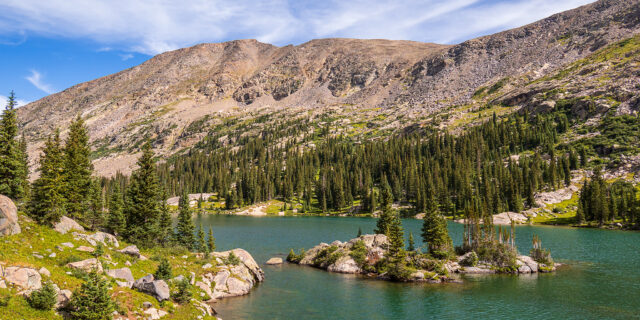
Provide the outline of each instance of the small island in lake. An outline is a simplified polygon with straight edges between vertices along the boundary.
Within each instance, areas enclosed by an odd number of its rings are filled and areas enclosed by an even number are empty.
[[[535,234],[532,240],[533,246],[528,256],[519,254],[515,244],[515,227],[512,225],[510,230],[501,226],[496,229],[493,225],[490,216],[485,216],[482,221],[472,214],[465,222],[463,245],[454,248],[448,233],[445,219],[436,209],[425,215],[422,231],[422,237],[428,250],[425,254],[415,247],[412,233],[409,238],[408,248],[405,249],[404,234],[399,215],[390,210],[385,210],[379,219],[375,234],[361,235],[346,242],[335,241],[330,244],[322,243],[306,251],[301,249],[297,254],[292,248],[286,261],[302,265],[308,265],[334,272],[353,274],[362,274],[384,280],[408,282],[461,282],[459,274],[528,274],[542,272],[554,272],[559,264],[554,262],[549,251],[542,248],[540,239]]]

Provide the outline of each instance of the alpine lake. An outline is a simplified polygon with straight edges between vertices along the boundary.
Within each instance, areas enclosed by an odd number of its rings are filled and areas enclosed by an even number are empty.
[[[516,242],[520,254],[528,254],[534,233],[541,238],[543,247],[549,248],[555,261],[566,264],[555,273],[526,275],[497,275],[465,276],[462,283],[429,284],[425,283],[395,283],[372,279],[362,276],[333,273],[311,267],[285,263],[273,266],[263,264],[271,257],[285,258],[290,249],[310,248],[322,242],[345,241],[356,237],[359,227],[364,234],[371,233],[377,220],[368,218],[332,217],[255,217],[220,215],[206,215],[195,218],[196,226],[201,224],[206,231],[213,227],[218,252],[239,247],[249,251],[264,270],[266,279],[246,296],[223,299],[213,306],[223,319],[500,319],[640,319],[640,232],[537,226],[516,226]],[[403,219],[405,238],[412,232],[418,248],[422,245],[420,238],[421,220]],[[462,241],[463,225],[449,222],[449,232],[456,246]]]

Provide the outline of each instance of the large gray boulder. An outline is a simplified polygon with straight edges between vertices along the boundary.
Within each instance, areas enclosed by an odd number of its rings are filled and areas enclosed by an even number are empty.
[[[517,257],[517,263],[519,267],[518,270],[519,273],[535,273],[539,271],[538,264],[534,259],[529,256],[525,256],[523,255]]]
[[[80,261],[69,263],[67,265],[69,268],[81,270],[87,272],[95,271],[99,272],[99,273],[103,271],[103,269],[102,265],[99,260],[95,258],[90,258],[92,259],[88,259]]]
[[[118,250],[118,252],[122,253],[127,254],[134,257],[139,258],[141,257],[141,254],[139,250],[136,245],[131,245],[126,247],[121,250]]]
[[[17,208],[11,199],[3,195],[0,195],[0,236],[4,236],[16,234],[19,234],[21,231],[18,221]]]
[[[6,267],[3,272],[3,276],[5,281],[13,285],[21,288],[27,290],[37,290],[42,287],[41,276],[37,270],[29,268],[19,267]]]
[[[54,224],[54,230],[62,234],[66,234],[66,233],[74,230],[76,231],[80,231],[84,232],[85,230],[83,227],[74,220],[65,216],[63,216],[58,223]]]
[[[238,248],[232,250],[221,252],[216,252],[212,253],[213,257],[216,258],[226,259],[232,251],[236,257],[238,257],[241,262],[241,264],[245,266],[253,275],[256,281],[261,282],[264,280],[264,272],[259,266],[253,258],[247,251],[243,249]]]
[[[133,288],[145,293],[149,294],[155,297],[159,301],[168,300],[170,297],[170,292],[169,287],[164,280],[155,280],[153,275],[150,274],[138,280],[133,284]]]
[[[331,272],[346,273],[352,274],[355,273],[360,273],[362,270],[352,258],[348,255],[344,255],[337,260],[334,264],[328,265],[330,266],[326,269]]]
[[[73,234],[74,239],[78,240],[82,239],[88,242],[93,246],[97,246],[98,243],[101,243],[106,246],[111,245],[115,247],[119,247],[119,242],[115,236],[107,233],[99,231],[93,234],[86,234],[75,232]]]
[[[105,272],[107,275],[113,278],[117,279],[121,279],[129,282],[134,282],[135,280],[130,269],[125,267],[124,268],[116,269],[110,269]]]

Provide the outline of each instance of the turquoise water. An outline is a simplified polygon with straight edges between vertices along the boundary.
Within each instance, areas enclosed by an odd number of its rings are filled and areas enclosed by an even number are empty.
[[[527,252],[531,247],[531,238],[534,233],[540,236],[545,247],[550,249],[555,260],[570,265],[556,273],[528,276],[487,276],[466,278],[464,284],[400,284],[367,279],[360,276],[336,274],[304,266],[286,264],[279,266],[263,265],[267,259],[274,256],[285,257],[290,248],[309,248],[321,242],[344,241],[355,237],[359,226],[366,233],[371,233],[375,224],[375,219],[326,217],[267,217],[263,218],[214,215],[195,219],[197,224],[213,228],[219,251],[239,247],[248,250],[265,271],[266,279],[247,296],[221,300],[214,306],[223,319],[478,319],[640,319],[640,233],[602,230],[523,226],[517,227],[516,238],[520,253]],[[405,233],[412,232],[419,244],[420,220],[404,220]],[[462,225],[450,223],[449,229],[455,245],[461,242]]]

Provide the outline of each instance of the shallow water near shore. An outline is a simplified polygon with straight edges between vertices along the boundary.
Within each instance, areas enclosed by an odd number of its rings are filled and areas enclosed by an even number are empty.
[[[526,276],[501,275],[466,277],[463,284],[413,284],[393,283],[371,279],[360,276],[331,273],[310,267],[289,264],[269,266],[263,263],[274,255],[285,258],[290,248],[310,248],[322,242],[345,241],[355,237],[359,227],[365,233],[372,233],[376,220],[368,218],[326,217],[250,217],[219,215],[197,217],[194,223],[213,228],[218,251],[241,247],[250,252],[265,271],[266,280],[246,296],[221,300],[214,306],[224,320],[235,319],[513,319],[517,318],[540,319],[640,319],[640,233],[636,232],[532,226],[518,226],[516,230],[517,245],[520,253],[525,254],[530,250],[532,234],[539,235],[545,248],[550,249],[555,260],[568,265],[555,273]],[[406,237],[412,231],[417,246],[421,245],[420,236],[421,220],[407,219],[403,221]],[[455,245],[461,243],[463,225],[449,222],[449,230]]]

